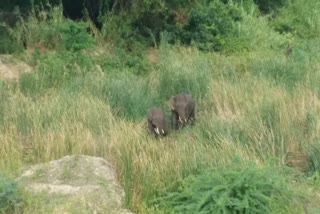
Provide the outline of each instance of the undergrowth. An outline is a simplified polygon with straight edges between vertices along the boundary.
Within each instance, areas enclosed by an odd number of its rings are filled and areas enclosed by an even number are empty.
[[[250,165],[246,167],[232,166],[227,165],[222,167],[217,167],[213,169],[208,169],[198,175],[190,176],[183,180],[179,186],[176,192],[169,192],[163,197],[157,199],[160,207],[164,207],[167,213],[204,213],[202,214],[217,213],[225,214],[232,213],[249,213],[253,214],[264,213],[272,213],[271,204],[272,199],[282,204],[283,208],[287,208],[293,196],[293,191],[288,187],[287,182],[284,176],[279,174],[276,168],[263,169]]]

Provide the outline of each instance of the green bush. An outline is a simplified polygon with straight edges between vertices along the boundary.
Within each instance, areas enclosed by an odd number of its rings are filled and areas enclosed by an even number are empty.
[[[69,20],[68,21],[63,23],[60,30],[61,34],[61,38],[60,45],[64,47],[66,50],[71,51],[79,51],[79,50],[88,48],[92,47],[93,43],[93,37],[88,33],[86,31],[87,24],[83,22],[76,22]]]
[[[254,2],[258,5],[260,10],[264,13],[269,13],[273,12],[286,5],[290,1],[286,0],[254,0]]]
[[[279,11],[279,14],[275,20],[275,29],[281,32],[289,32],[301,38],[310,39],[314,38],[318,38],[320,33],[320,2],[316,0],[296,0],[289,3]]]
[[[70,51],[78,51],[82,49],[89,48],[94,44],[94,40],[92,36],[87,32],[87,28],[89,24],[81,21],[77,21],[77,22],[64,18],[62,6],[56,6],[52,7],[48,4],[46,8],[42,7],[33,7],[30,11],[26,18],[23,18],[22,15],[16,15],[19,17],[18,21],[15,26],[9,30],[16,43],[21,46],[38,46],[50,48],[56,48],[57,46],[63,49]],[[19,10],[17,13],[20,14]]]
[[[13,180],[7,177],[2,174],[0,174],[0,213],[9,213],[13,211],[14,211],[15,207],[21,203],[21,198],[19,194],[17,183]]]
[[[218,167],[211,170],[207,170],[199,175],[194,176],[190,176],[183,180],[177,191],[168,193],[163,197],[157,199],[160,206],[169,213],[200,213],[204,214],[215,213],[227,214],[234,213],[239,213],[262,214],[271,213],[271,203],[272,199],[278,199],[277,203],[281,202],[283,207],[287,206],[293,194],[288,188],[284,177],[279,174],[276,169],[262,169],[251,165],[245,168],[237,167]]]
[[[213,51],[214,50],[222,50],[227,42],[227,38],[232,35],[233,31],[233,27],[234,23],[241,20],[241,14],[239,9],[235,5],[229,4],[225,4],[218,0],[213,0],[207,5],[202,5],[198,7],[191,9],[188,22],[178,33],[178,37],[179,37],[182,44],[186,44],[188,45],[193,44],[201,50]]]
[[[149,71],[149,67],[150,67],[144,56],[142,51],[127,52],[121,48],[117,47],[115,47],[112,54],[105,54],[101,62],[102,68],[108,73],[114,72],[115,71],[117,72],[122,69],[126,69],[130,70],[130,72],[136,75],[141,75],[145,74]]]

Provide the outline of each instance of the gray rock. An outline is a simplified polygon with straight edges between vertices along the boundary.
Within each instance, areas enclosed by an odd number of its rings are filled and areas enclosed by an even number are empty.
[[[122,214],[122,213],[131,214],[128,210],[123,209],[124,203],[124,190],[118,183],[112,166],[102,158],[80,155],[78,156],[67,156],[61,159],[42,164],[35,165],[23,170],[21,176],[17,178],[18,182],[33,194],[40,195],[43,200],[43,205],[42,210],[46,210],[47,213],[99,213]]]

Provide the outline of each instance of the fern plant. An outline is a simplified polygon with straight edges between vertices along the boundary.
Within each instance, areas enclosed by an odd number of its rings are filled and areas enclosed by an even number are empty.
[[[284,179],[272,170],[265,170],[251,166],[243,169],[238,167],[234,168],[217,168],[206,171],[199,175],[186,178],[182,183],[178,191],[169,193],[157,200],[160,206],[169,213],[192,213],[207,214],[211,213],[224,214],[262,214],[271,213],[271,198],[280,196],[282,200],[289,201],[291,193],[285,184]]]

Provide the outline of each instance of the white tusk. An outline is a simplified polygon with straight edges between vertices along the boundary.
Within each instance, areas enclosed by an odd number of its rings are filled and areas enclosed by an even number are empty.
[[[160,135],[159,128],[157,127],[158,128],[154,128],[154,131],[159,135]]]
[[[165,134],[164,130],[162,128],[162,133]]]
[[[179,115],[179,120],[182,124],[183,122],[180,116]]]
[[[185,122],[187,122],[187,119],[185,119]]]

